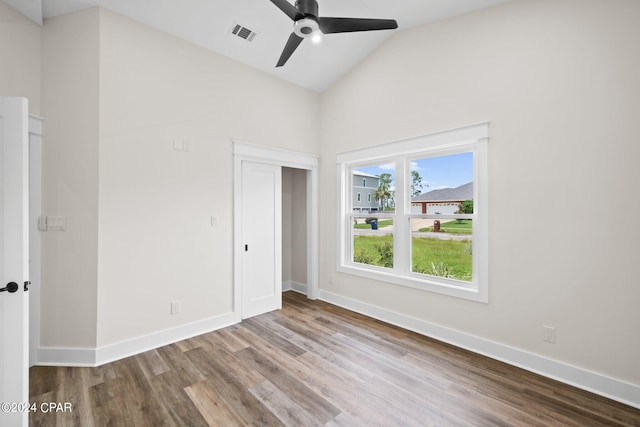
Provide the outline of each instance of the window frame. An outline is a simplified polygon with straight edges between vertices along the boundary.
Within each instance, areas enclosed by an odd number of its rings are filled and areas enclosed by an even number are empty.
[[[337,271],[380,281],[479,302],[488,303],[488,267],[489,263],[488,248],[488,160],[489,122],[478,124],[337,154],[338,184],[338,226]],[[473,151],[474,163],[474,213],[463,215],[473,220],[472,261],[472,280],[468,282],[411,272],[411,250],[412,238],[410,225],[412,218],[444,219],[451,215],[411,213],[411,160],[455,154]],[[360,215],[354,212],[351,202],[353,195],[353,170],[366,166],[395,163],[395,213],[376,213],[380,219],[394,219],[394,267],[390,268],[353,262],[353,218]]]

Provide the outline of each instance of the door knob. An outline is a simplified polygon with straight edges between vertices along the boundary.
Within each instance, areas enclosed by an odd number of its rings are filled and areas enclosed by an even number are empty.
[[[14,282],[9,282],[6,287],[0,289],[0,292],[5,292],[13,293],[17,292],[19,288],[18,284]]]

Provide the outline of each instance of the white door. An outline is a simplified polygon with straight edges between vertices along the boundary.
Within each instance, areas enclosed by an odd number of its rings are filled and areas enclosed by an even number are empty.
[[[282,241],[281,234],[282,208],[281,167],[272,165],[242,161],[242,283],[242,319],[282,308],[282,270],[281,261]]]
[[[28,405],[28,348],[29,330],[28,325],[29,305],[28,294],[24,289],[24,285],[28,280],[28,226],[28,104],[25,98],[0,98],[0,280],[0,288],[5,289],[0,294],[0,406],[0,426],[26,426],[28,421],[27,413],[24,405]]]

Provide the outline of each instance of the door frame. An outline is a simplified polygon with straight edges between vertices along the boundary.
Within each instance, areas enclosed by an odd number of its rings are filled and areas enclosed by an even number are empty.
[[[234,300],[233,304],[235,321],[240,322],[242,318],[242,251],[243,247],[242,234],[242,207],[241,203],[242,187],[242,162],[247,161],[306,170],[307,206],[307,295],[308,299],[318,299],[318,211],[319,189],[318,156],[238,141],[233,141],[234,171],[234,277]],[[282,254],[276,254],[276,263],[282,263]]]
[[[29,243],[29,270],[31,285],[30,289],[29,330],[29,366],[38,365],[38,352],[40,347],[41,325],[40,327],[41,295],[41,234],[38,225],[42,207],[41,197],[42,193],[42,152],[43,118],[33,115],[29,115]]]

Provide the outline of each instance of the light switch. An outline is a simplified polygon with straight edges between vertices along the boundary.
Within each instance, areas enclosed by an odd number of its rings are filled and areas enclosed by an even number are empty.
[[[66,216],[41,216],[38,220],[38,227],[40,231],[62,231],[66,230]]]
[[[47,217],[47,230],[57,230],[62,231],[66,230],[66,217],[64,216],[51,216]]]

